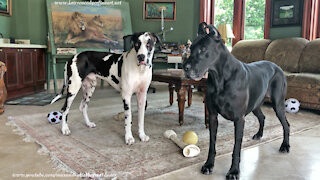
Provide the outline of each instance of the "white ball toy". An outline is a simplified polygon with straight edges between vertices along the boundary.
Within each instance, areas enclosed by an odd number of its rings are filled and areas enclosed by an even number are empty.
[[[57,124],[61,122],[62,118],[62,114],[60,112],[56,111],[51,111],[53,112],[50,112],[47,116],[48,121],[52,124]]]
[[[295,113],[299,111],[300,102],[296,99],[292,98],[290,98],[286,100],[285,103],[285,108],[286,112],[291,113]]]

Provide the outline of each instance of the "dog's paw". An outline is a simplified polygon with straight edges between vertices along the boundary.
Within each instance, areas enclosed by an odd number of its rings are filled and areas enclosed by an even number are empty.
[[[71,132],[68,127],[67,125],[65,126],[63,126],[61,130],[63,135],[70,135],[71,133]]]
[[[259,133],[255,134],[252,138],[254,140],[260,140],[262,137],[263,136]]]
[[[284,153],[289,153],[290,151],[290,145],[288,143],[284,142],[283,142],[279,150],[279,152]]]
[[[89,128],[93,128],[96,127],[96,124],[92,122],[87,122],[86,124]]]
[[[226,175],[226,179],[231,180],[235,180],[239,179],[239,174],[240,174],[239,170],[229,170],[229,171]]]
[[[201,169],[201,173],[207,175],[212,174],[213,170],[213,166],[214,165],[205,163],[202,167]]]
[[[125,140],[127,145],[130,145],[134,144],[135,140],[132,136],[130,137],[126,137]]]
[[[142,135],[139,135],[140,139],[142,142],[146,142],[149,141],[150,138],[148,138],[150,137],[144,134],[140,134]]]

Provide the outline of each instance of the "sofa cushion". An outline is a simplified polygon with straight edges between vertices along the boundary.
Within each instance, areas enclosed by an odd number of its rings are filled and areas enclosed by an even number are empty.
[[[315,39],[317,40],[310,41],[304,49],[301,55],[299,65],[299,72],[320,73],[320,39]]]
[[[305,73],[291,73],[287,74],[286,72],[287,82],[288,82],[287,95],[288,98],[292,97],[298,99],[299,101],[313,103],[320,103],[320,76],[319,74]]]
[[[271,61],[278,65],[284,70],[290,72],[299,72],[299,65],[298,67],[300,57],[303,50],[306,45],[309,41],[303,38],[287,38],[283,39],[280,39],[272,41],[269,45],[265,53],[265,58],[263,59]]]
[[[242,40],[235,44],[233,47],[231,52],[235,57],[243,62],[248,63],[256,61],[263,60],[265,55],[265,51],[270,43],[272,41],[270,40],[264,39],[262,40]]]
[[[288,82],[295,82],[295,83],[303,88],[308,88],[306,89],[315,88],[320,88],[320,74],[306,73],[287,73],[287,72],[285,73]]]

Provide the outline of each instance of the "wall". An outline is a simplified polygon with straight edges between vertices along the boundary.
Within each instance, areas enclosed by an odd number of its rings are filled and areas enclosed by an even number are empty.
[[[276,39],[284,38],[297,37],[302,37],[302,22],[300,26],[296,26],[278,27],[274,28],[270,27],[270,30],[269,39],[273,40]],[[302,7],[300,12],[301,18],[302,19],[303,12],[303,8]],[[303,7],[304,3],[303,0],[302,0],[300,4]]]
[[[2,33],[4,37],[9,37],[10,35],[10,17],[4,16],[0,16],[0,33]]]
[[[32,44],[42,44],[46,45],[47,24],[46,7],[46,0],[12,0],[12,16],[8,17],[0,16],[0,28],[1,26],[0,32],[3,33],[6,38],[13,37],[17,39],[30,39]]]
[[[165,29],[168,29],[173,26],[174,30],[167,33],[166,36],[167,41],[177,42],[181,43],[185,43],[189,38],[192,42],[196,35],[199,22],[199,14],[200,4],[198,0],[176,0],[176,21],[165,21]],[[143,0],[125,0],[130,3],[130,7],[132,26],[134,32],[146,31],[155,32],[161,32],[161,21],[143,21]]]
[[[28,20],[29,26],[29,35],[30,39],[32,39],[35,44],[47,44],[47,34],[48,28],[47,17],[46,4],[45,0],[29,0],[29,22]]]
[[[297,37],[301,37],[302,31],[302,27],[300,26],[287,26],[289,27],[284,27],[270,28],[270,32],[269,39],[273,40],[276,39],[284,38]]]

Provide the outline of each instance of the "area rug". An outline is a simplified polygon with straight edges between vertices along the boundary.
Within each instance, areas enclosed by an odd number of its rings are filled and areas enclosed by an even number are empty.
[[[135,137],[136,143],[130,146],[125,145],[124,138],[124,122],[112,118],[122,108],[122,104],[103,107],[98,107],[89,109],[89,117],[96,123],[97,127],[92,129],[86,127],[82,116],[77,109],[70,112],[68,122],[71,132],[71,136],[62,136],[60,130],[61,124],[53,125],[49,124],[46,119],[46,113],[33,114],[26,116],[18,116],[10,118],[9,123],[16,126],[19,130],[25,134],[29,140],[33,140],[42,146],[42,151],[48,152],[53,160],[61,167],[69,172],[74,173],[104,174],[105,179],[119,178],[117,179],[145,179],[173,171],[197,163],[205,161],[208,153],[209,133],[204,124],[204,120],[203,104],[199,103],[194,103],[191,107],[185,109],[184,123],[183,127],[178,125],[178,109],[176,105],[172,106],[160,107],[152,106],[146,111],[145,122],[145,128],[146,134],[150,136],[150,141],[145,143],[140,141],[138,136],[137,117],[137,112],[133,113],[133,136]],[[246,147],[268,141],[276,139],[282,138],[282,128],[271,107],[263,107],[266,118],[263,138],[259,141],[252,140],[251,138],[258,130],[258,121],[251,113],[246,117],[245,130],[242,147]],[[190,130],[195,131],[199,137],[198,145],[202,151],[199,156],[192,158],[187,158],[183,157],[181,150],[174,144],[163,136],[163,132],[169,129],[173,129],[180,138],[185,131]],[[233,123],[224,119],[219,115],[219,124],[217,138],[217,156],[231,152],[233,147]],[[299,132],[316,126],[320,124],[319,116],[308,112],[302,111],[296,114],[287,114],[287,118],[291,125],[291,133]]]
[[[12,100],[6,102],[7,105],[28,105],[43,106],[49,104],[50,104],[51,100],[55,97],[56,97],[56,94],[53,93],[41,92],[39,93],[38,93],[26,96]],[[63,97],[59,99],[63,99],[66,95],[62,95],[64,96]]]

